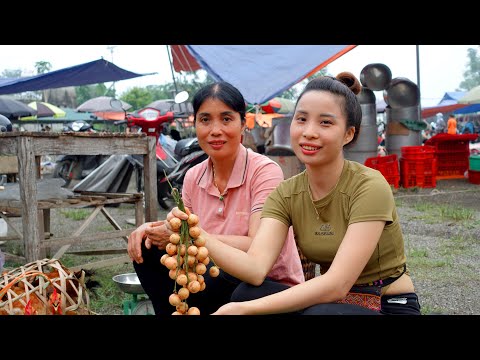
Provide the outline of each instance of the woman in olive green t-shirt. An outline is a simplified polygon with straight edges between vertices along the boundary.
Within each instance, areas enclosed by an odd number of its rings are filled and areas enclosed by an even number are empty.
[[[362,118],[361,106],[356,96],[361,90],[361,85],[353,74],[345,72],[333,77],[318,77],[309,82],[297,100],[290,130],[291,146],[299,160],[305,164],[305,171],[281,183],[270,195],[264,205],[260,226],[247,253],[226,247],[206,233],[201,233],[206,239],[206,246],[215,262],[226,271],[244,281],[233,293],[231,302],[219,308],[214,314],[269,314],[288,313],[311,314],[420,314],[420,305],[407,269],[403,238],[391,189],[381,173],[358,163],[344,159],[343,148],[353,144],[358,137]],[[321,275],[295,286],[290,287],[264,279],[280,253],[286,233],[292,224],[299,248],[308,259],[320,265]],[[185,219],[186,215],[175,208],[167,218],[175,216]]]

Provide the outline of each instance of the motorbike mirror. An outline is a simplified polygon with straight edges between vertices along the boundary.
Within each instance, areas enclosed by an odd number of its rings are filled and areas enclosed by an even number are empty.
[[[174,100],[176,104],[182,103],[188,100],[189,96],[189,93],[186,91],[181,91],[175,96]]]

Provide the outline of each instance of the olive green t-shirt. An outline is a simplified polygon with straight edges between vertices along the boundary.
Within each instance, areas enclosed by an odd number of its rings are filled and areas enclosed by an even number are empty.
[[[386,225],[374,252],[355,284],[365,284],[378,280],[400,275],[406,262],[403,237],[395,205],[393,194],[390,186],[384,177],[380,172],[353,161],[345,160],[340,180],[334,189],[325,198],[312,202],[308,189],[308,179],[305,171],[282,182],[268,197],[263,207],[262,218],[274,218],[288,226],[292,225],[297,243],[303,254],[310,260],[320,265],[321,273],[325,273],[332,262],[350,224],[365,221],[386,221]],[[319,217],[318,221],[313,204],[315,204]]]

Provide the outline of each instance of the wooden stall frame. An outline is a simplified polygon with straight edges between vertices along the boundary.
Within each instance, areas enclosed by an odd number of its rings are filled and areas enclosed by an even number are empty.
[[[26,262],[34,261],[41,258],[42,242],[45,242],[45,227],[44,211],[39,208],[37,197],[36,180],[40,178],[40,160],[42,155],[111,155],[122,154],[143,155],[144,169],[143,173],[144,179],[145,221],[153,221],[157,220],[156,175],[156,157],[155,153],[156,141],[155,137],[143,134],[107,133],[67,133],[33,132],[11,132],[0,134],[0,155],[16,155],[18,159],[19,183],[22,223]],[[109,218],[104,208],[102,212]],[[45,216],[49,216],[48,210]]]

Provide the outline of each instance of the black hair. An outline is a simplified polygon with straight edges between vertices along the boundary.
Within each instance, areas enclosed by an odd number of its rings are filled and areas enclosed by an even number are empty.
[[[299,96],[295,105],[295,111],[298,103],[304,94],[310,91],[325,91],[341,97],[343,106],[342,110],[347,120],[347,127],[355,127],[355,133],[352,139],[345,147],[351,146],[355,143],[359,136],[362,119],[362,111],[360,103],[356,95],[360,93],[362,87],[359,81],[352,73],[346,72],[342,72],[335,77],[327,76],[323,76],[312,79],[306,86]]]
[[[239,90],[228,82],[220,81],[204,86],[196,92],[192,101],[193,110],[193,114],[195,118],[200,107],[206,99],[218,99],[224,103],[232,109],[240,114],[242,124],[246,122],[246,103],[243,96]]]

